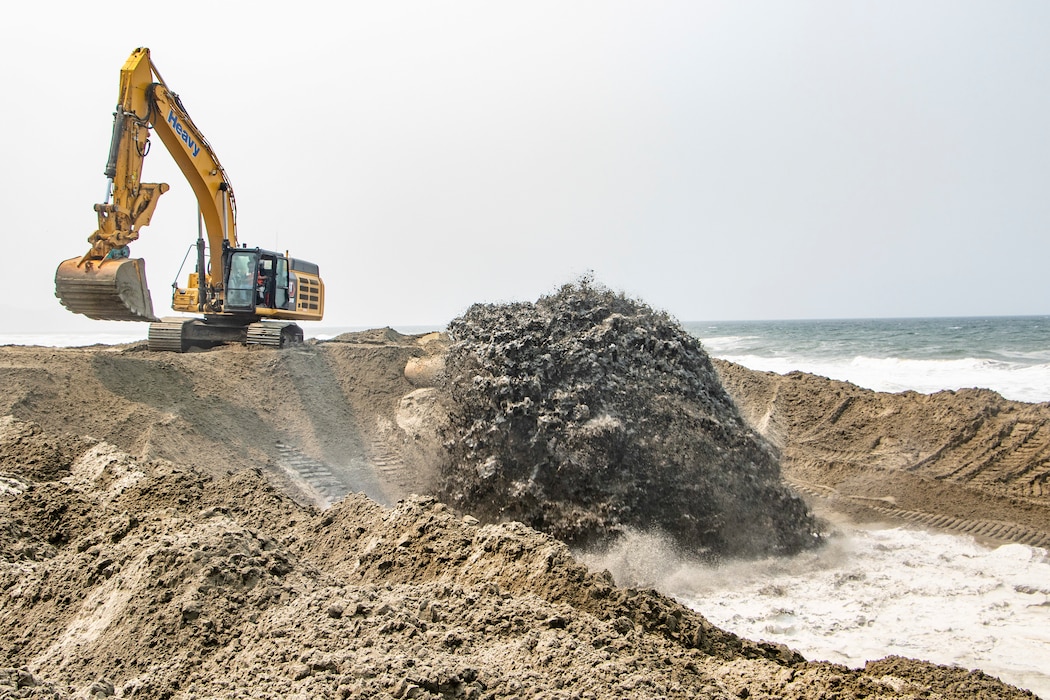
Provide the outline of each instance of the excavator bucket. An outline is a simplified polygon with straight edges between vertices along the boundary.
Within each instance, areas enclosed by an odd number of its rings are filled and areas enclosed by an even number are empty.
[[[98,320],[156,321],[145,275],[145,263],[143,259],[127,258],[112,260],[82,262],[80,258],[73,258],[60,263],[55,276],[55,294],[64,306],[73,312]]]

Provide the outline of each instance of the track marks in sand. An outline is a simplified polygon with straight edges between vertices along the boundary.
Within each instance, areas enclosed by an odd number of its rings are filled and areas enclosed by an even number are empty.
[[[292,446],[281,442],[276,444],[278,456],[277,465],[288,479],[320,508],[327,508],[352,492],[361,492],[381,503],[386,500],[382,489],[368,469],[359,468],[353,469],[348,465],[342,468],[334,468],[330,465],[309,456]]]
[[[377,416],[376,423],[376,429],[373,434],[370,446],[371,462],[375,469],[382,477],[385,482],[392,483],[400,486],[404,480],[405,463],[398,442],[398,430],[393,421],[383,416]]]
[[[996,543],[1016,543],[1037,547],[1050,548],[1050,534],[1018,524],[994,520],[966,519],[938,513],[933,513],[897,508],[889,498],[866,497],[846,495],[829,486],[809,483],[793,479],[786,480],[796,490],[812,498],[834,501],[845,501],[861,506],[888,518],[918,526],[972,536],[976,539]]]

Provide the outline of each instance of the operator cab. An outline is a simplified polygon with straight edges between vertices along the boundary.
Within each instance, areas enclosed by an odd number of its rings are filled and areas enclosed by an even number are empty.
[[[284,255],[261,249],[236,248],[228,251],[227,275],[225,301],[225,311],[234,312],[254,313],[259,309],[295,310],[295,273],[289,270],[288,260]]]

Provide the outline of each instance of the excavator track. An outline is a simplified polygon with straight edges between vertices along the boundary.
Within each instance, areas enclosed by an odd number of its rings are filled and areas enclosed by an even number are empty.
[[[251,345],[280,348],[288,345],[302,343],[304,338],[302,329],[297,324],[290,322],[261,321],[248,325],[246,344]]]
[[[281,322],[265,321],[252,323],[247,326],[210,322],[201,318],[168,317],[150,324],[148,336],[148,347],[150,351],[186,352],[194,348],[205,349],[228,343],[244,343],[251,346],[257,346],[279,348],[303,342],[303,330],[294,322]]]
[[[183,326],[187,320],[180,318],[178,319],[165,319],[150,324],[147,341],[148,349],[153,351],[185,352],[188,348],[183,336]]]
[[[151,298],[146,281],[144,260],[131,258],[81,263],[80,258],[72,258],[61,263],[55,273],[55,295],[66,308],[73,312],[98,320],[139,321],[156,321]]]

